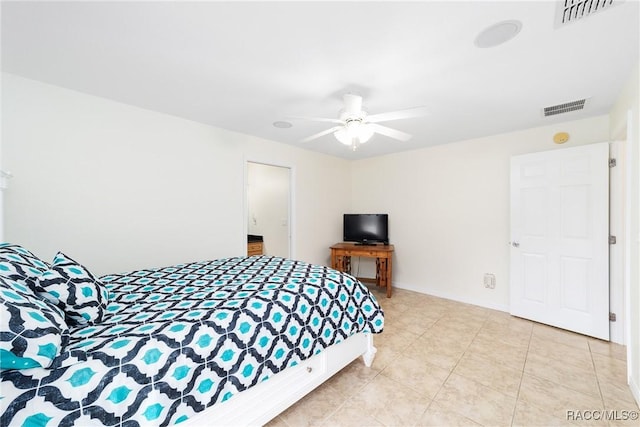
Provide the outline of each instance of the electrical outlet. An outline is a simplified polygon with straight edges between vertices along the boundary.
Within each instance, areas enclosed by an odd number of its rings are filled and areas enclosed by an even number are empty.
[[[484,276],[484,287],[490,289],[495,289],[495,275],[490,273],[486,273]]]

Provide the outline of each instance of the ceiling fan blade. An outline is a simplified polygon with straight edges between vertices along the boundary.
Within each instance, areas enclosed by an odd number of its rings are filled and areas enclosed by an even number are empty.
[[[396,111],[370,115],[366,117],[366,122],[373,123],[402,119],[424,116],[428,114],[429,112],[426,107],[418,107],[414,108],[406,109]]]
[[[329,129],[320,132],[305,138],[300,141],[303,142],[308,142],[326,135],[334,132],[338,130],[343,128],[343,126],[336,126]]]
[[[412,138],[412,135],[401,131],[384,126],[376,124],[368,124],[371,130],[375,132],[389,137],[393,139],[399,140],[405,142]]]
[[[287,118],[292,119],[304,120],[322,122],[336,123],[345,124],[342,120],[330,118],[314,117],[289,116],[287,116]]]
[[[361,113],[362,109],[362,97],[357,95],[351,94],[345,94],[343,97],[345,108],[345,112],[350,115],[357,115]]]

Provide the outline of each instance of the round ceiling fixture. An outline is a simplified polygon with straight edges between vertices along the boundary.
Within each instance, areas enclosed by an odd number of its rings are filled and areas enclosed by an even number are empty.
[[[292,123],[285,121],[274,121],[272,125],[277,128],[286,129],[286,128],[290,128],[292,127]]]
[[[520,31],[522,27],[522,22],[515,20],[508,20],[500,22],[489,27],[482,31],[476,38],[474,42],[475,45],[480,48],[488,48],[497,46],[510,40],[516,36]]]

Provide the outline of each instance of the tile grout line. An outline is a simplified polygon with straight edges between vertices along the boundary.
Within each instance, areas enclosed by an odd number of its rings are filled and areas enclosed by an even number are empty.
[[[431,407],[434,402],[435,402],[435,398],[455,368],[460,360],[461,360],[462,356],[456,361],[456,363],[442,383],[440,387],[436,393],[435,393],[433,398],[429,398],[429,403],[423,412],[419,416],[418,420],[422,418]],[[432,329],[435,325],[447,315],[443,313],[443,314],[439,316],[436,320],[432,321],[428,328],[421,334],[416,337],[419,339],[426,335],[428,331]],[[409,348],[413,343],[405,347]],[[382,372],[380,370],[380,375]],[[477,331],[476,334],[477,336]],[[463,414],[458,414],[461,415]]]
[[[383,371],[380,371],[372,377],[369,381],[365,382],[363,386],[356,390],[352,393],[345,397],[343,401],[338,405],[324,417],[322,419],[320,422],[320,426],[325,426],[327,421],[335,414],[339,412],[339,410],[343,408],[347,402],[351,400],[359,391],[363,389],[375,378]],[[338,372],[333,375],[336,375],[340,372]],[[362,356],[359,356],[356,360]]]
[[[447,382],[462,359],[467,352],[469,348],[478,335],[480,330],[484,327],[490,316],[491,315],[487,315],[482,324],[478,329],[473,337],[469,342],[465,349],[457,360],[456,362],[449,372],[447,376],[443,381],[438,390],[434,395],[429,406],[430,407],[435,401],[437,397],[444,387],[445,383]],[[465,415],[453,410],[451,411],[455,413],[478,424],[481,424],[476,421],[470,418]]]
[[[425,331],[420,334],[414,334],[417,335],[416,341],[423,337],[434,325],[444,317],[443,313],[437,320],[433,321]],[[432,400],[431,398],[429,403],[425,409],[420,415],[418,419],[418,420],[421,419],[431,406],[432,402],[433,404],[433,398]],[[415,340],[414,342],[408,345],[403,349],[399,351],[405,350],[415,343]],[[378,375],[382,373],[386,368],[387,370],[387,366],[385,366],[385,368],[380,371]],[[374,417],[377,421],[384,425],[381,421]],[[388,378],[390,379],[397,382],[394,378]]]
[[[359,388],[355,390],[346,397],[340,405],[339,405],[325,417],[321,420],[321,426],[325,426],[327,421],[335,414],[341,409],[350,401],[361,391],[368,385],[373,382],[373,380],[379,376],[386,367],[380,370],[367,381]],[[383,423],[374,416],[373,418],[377,421],[384,425]],[[358,359],[361,357],[359,355]],[[369,370],[372,366],[368,368]]]
[[[590,342],[587,339],[587,345],[589,349],[590,358],[591,360],[597,385],[598,385],[598,389],[602,405],[603,410],[606,410],[606,406],[605,404],[604,397],[600,383],[600,378],[599,380],[598,371],[595,362],[593,353]],[[608,420],[606,424],[610,424]]]
[[[527,349],[525,355],[525,359],[522,368],[519,385],[518,386],[514,408],[512,413],[511,426],[513,426],[515,419],[516,411],[518,404],[523,380],[530,349],[532,339],[533,335],[534,324],[532,324],[527,345]]]
[[[433,398],[430,398],[430,402],[429,403],[425,409],[420,415],[418,418],[418,421],[421,420],[431,407],[434,401],[437,394],[438,393],[434,394]],[[424,336],[427,332],[428,331],[432,329],[436,323],[440,321],[445,315],[443,314],[439,316],[437,320],[433,321],[431,324],[418,338],[419,339]]]
[[[419,421],[426,414],[433,404],[438,393],[439,393],[440,389],[438,389],[438,390],[433,396],[433,398],[430,398],[430,402],[429,403],[418,419]],[[428,331],[434,327],[434,325],[438,323],[441,319],[445,317],[445,316],[444,312],[439,318],[431,323],[431,324],[419,338],[425,335]],[[441,388],[448,378],[448,375],[443,382],[440,387]],[[448,374],[450,375],[452,371]]]

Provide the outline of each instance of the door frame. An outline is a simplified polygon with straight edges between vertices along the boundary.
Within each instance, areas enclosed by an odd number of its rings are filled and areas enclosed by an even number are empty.
[[[629,176],[627,156],[627,141],[621,138],[612,140],[609,144],[610,148],[610,159],[616,159],[616,167],[610,168],[609,217],[609,225],[610,235],[616,236],[616,245],[610,245],[610,279],[609,284],[610,312],[616,313],[616,322],[610,322],[610,341],[623,345],[628,343],[628,310],[627,306],[628,294],[627,288],[629,279],[627,271],[627,264],[626,257],[628,240],[628,210],[627,203],[628,191],[627,177]]]
[[[252,158],[244,157],[243,162],[243,225],[242,246],[244,256],[247,252],[247,241],[249,214],[248,191],[249,180],[248,179],[248,164],[252,163],[289,169],[288,226],[288,258],[295,259],[295,240],[294,236],[295,232],[295,209],[293,208],[295,201],[295,166]]]

